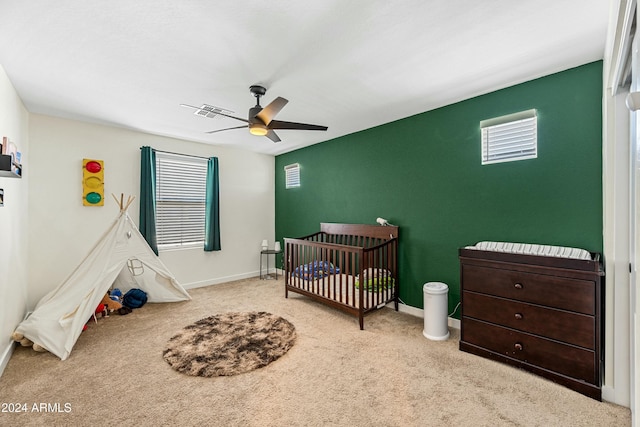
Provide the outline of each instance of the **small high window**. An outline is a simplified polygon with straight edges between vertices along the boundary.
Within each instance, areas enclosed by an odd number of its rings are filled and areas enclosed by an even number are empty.
[[[482,138],[482,165],[503,162],[537,158],[537,114],[535,109],[530,110],[481,121],[480,123]]]
[[[300,168],[299,164],[295,163],[296,164],[291,164],[284,167],[285,173],[285,188],[287,189],[291,188],[300,187]]]

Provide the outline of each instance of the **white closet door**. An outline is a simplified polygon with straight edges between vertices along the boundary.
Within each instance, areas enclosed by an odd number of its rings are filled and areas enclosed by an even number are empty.
[[[630,285],[629,289],[630,297],[630,358],[631,364],[630,399],[634,426],[640,426],[640,420],[638,414],[640,407],[640,341],[639,337],[640,331],[640,314],[637,307],[640,307],[639,276],[637,271],[640,265],[640,111],[631,112],[630,157],[630,198],[629,202],[630,212],[630,276]],[[640,92],[640,55],[639,51],[640,45],[640,35],[635,35],[632,50],[632,73],[631,92]],[[639,18],[636,22],[640,22]]]

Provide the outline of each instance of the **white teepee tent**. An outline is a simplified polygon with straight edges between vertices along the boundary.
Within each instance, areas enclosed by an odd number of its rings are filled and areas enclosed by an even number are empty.
[[[56,355],[62,360],[67,359],[85,324],[91,317],[99,303],[114,283],[123,293],[132,287],[144,290],[147,294],[149,302],[169,302],[191,300],[190,296],[155,254],[128,215],[127,209],[133,200],[130,196],[125,206],[121,195],[120,203],[120,213],[114,222],[88,254],[67,279],[41,299],[31,315],[18,325],[13,335],[14,339],[21,340],[27,339]]]

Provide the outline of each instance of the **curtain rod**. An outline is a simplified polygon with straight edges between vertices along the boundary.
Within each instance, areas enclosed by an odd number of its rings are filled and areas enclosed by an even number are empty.
[[[179,153],[169,151],[154,149],[152,148],[153,151],[164,153],[182,156],[198,158],[205,159],[209,160],[208,159],[211,157],[198,156],[189,154]],[[144,148],[145,147],[140,147],[140,149]]]

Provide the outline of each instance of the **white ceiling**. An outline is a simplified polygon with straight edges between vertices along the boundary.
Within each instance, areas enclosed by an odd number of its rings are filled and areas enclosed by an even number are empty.
[[[240,1],[112,0],[20,1],[0,0],[0,62],[30,112],[105,124],[204,143],[236,146],[263,153],[279,154],[409,116],[521,82],[603,58],[608,20],[609,0],[396,0]],[[240,121],[219,117],[212,119],[197,116],[179,104],[210,104],[230,110],[242,118],[255,101],[248,88],[254,83],[267,87],[263,107],[279,95],[290,101],[276,119],[329,126],[328,132],[287,130],[277,131],[282,141],[275,144],[265,137],[252,136],[243,128],[209,135],[206,131],[242,125]]]

